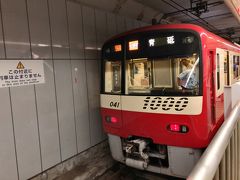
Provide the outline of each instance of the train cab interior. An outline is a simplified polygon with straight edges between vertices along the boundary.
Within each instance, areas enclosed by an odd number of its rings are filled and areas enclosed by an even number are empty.
[[[126,92],[130,94],[133,93],[149,93],[153,94],[157,92],[161,94],[180,91],[184,89],[187,91],[191,92],[196,95],[199,93],[199,57],[194,53],[192,57],[172,58],[147,59],[132,59],[127,61],[126,75],[127,79],[126,84]],[[181,75],[183,79],[181,83],[177,81]],[[184,64],[186,61],[188,64]]]
[[[183,92],[188,93],[194,95],[199,95],[199,57],[195,52],[192,56],[180,57],[157,58],[155,59],[144,58],[134,59],[130,59],[126,61],[126,68],[125,75],[126,79],[125,84],[125,90],[126,94],[154,94],[169,95],[174,93]],[[121,65],[120,61],[107,61],[105,65],[105,78],[111,80],[105,81],[105,87],[106,92],[120,92],[121,86]],[[182,83],[178,82],[180,76],[182,79]]]

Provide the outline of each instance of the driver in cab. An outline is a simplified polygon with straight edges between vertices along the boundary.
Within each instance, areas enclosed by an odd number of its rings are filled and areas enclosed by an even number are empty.
[[[196,73],[195,73],[193,65],[191,63],[190,59],[184,58],[185,59],[181,59],[180,62],[181,65],[184,66],[184,71],[179,74],[177,78],[177,82],[178,86],[180,86],[184,91],[184,89],[189,90],[191,90],[197,87],[198,83],[196,79]]]

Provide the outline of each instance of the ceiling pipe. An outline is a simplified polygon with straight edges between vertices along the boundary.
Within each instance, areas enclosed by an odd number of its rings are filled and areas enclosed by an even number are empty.
[[[224,0],[225,3],[229,8],[232,13],[233,15],[234,13],[234,15],[240,24],[240,4],[235,4],[234,6],[233,0]],[[235,6],[239,5],[238,6],[238,7]]]

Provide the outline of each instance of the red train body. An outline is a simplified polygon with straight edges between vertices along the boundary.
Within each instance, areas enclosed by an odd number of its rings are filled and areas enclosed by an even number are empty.
[[[224,86],[232,84],[238,77],[239,71],[238,67],[239,63],[239,47],[210,32],[196,25],[184,24],[179,24],[175,25],[158,25],[140,28],[117,36],[111,39],[103,45],[102,63],[101,112],[104,130],[109,136],[111,150],[114,158],[131,166],[155,172],[163,173],[176,176],[185,177],[191,169],[190,165],[185,169],[172,164],[174,160],[185,161],[180,163],[188,163],[193,165],[200,155],[203,149],[207,146],[218,129],[224,120]],[[195,74],[198,83],[192,88],[181,87],[178,83],[178,79],[185,68],[182,64],[182,59],[187,59],[192,63],[190,72]],[[195,153],[190,161],[180,158],[190,159],[190,152]],[[179,154],[172,157],[173,152],[179,152]],[[191,78],[189,74],[188,80]]]

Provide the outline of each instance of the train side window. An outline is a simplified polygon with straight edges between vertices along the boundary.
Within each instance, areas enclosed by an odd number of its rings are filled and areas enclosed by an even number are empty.
[[[227,86],[231,85],[230,84],[229,79],[230,81],[229,77],[230,73],[229,75],[229,54],[228,51],[226,56],[224,56],[224,79],[225,83],[223,83]]]
[[[240,73],[240,66],[239,68],[240,64],[240,57],[238,56],[237,55],[237,58],[236,67],[237,65],[236,70],[236,74],[238,79],[239,79]]]
[[[239,56],[233,56],[233,79],[237,79],[239,75]]]
[[[119,61],[105,61],[105,92],[108,93],[120,93],[121,91],[121,62]]]
[[[220,57],[218,52],[217,54],[217,90],[221,89],[220,88]]]

